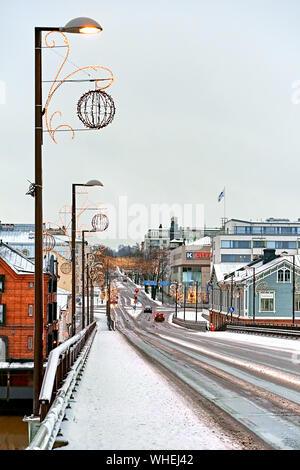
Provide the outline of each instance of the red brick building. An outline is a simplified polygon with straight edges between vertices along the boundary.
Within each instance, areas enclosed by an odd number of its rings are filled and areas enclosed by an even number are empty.
[[[12,386],[9,393],[11,397],[15,385],[25,385],[23,370],[27,369],[27,378],[31,375],[28,369],[32,369],[34,353],[34,263],[18,251],[0,241],[0,398],[7,398],[7,382]],[[44,327],[43,338],[44,342],[43,353],[44,359],[57,344],[58,323],[57,318],[57,264],[53,255],[44,258]],[[21,398],[20,395],[13,398]],[[13,377],[11,372],[13,369]]]

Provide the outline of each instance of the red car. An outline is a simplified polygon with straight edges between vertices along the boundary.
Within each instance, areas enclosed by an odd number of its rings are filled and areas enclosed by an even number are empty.
[[[157,312],[154,316],[154,320],[158,322],[163,322],[165,319],[165,315],[162,313]]]

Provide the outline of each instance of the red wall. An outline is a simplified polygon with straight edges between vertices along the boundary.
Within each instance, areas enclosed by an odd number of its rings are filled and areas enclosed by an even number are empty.
[[[17,274],[0,258],[0,274],[5,275],[5,290],[3,294],[0,294],[1,304],[6,304],[6,319],[5,326],[0,326],[0,336],[8,338],[8,358],[15,359],[24,359],[33,360],[34,334],[34,311],[32,318],[28,314],[28,305],[32,305],[34,309],[34,287],[29,288],[29,282],[34,282],[34,274]],[[46,335],[47,313],[47,283],[49,278],[49,274],[44,274],[44,350],[43,348],[44,357],[46,357]],[[28,336],[32,336],[32,350],[28,350]]]

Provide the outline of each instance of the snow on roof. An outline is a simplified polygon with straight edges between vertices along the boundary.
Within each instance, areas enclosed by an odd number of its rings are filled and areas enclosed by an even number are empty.
[[[17,273],[34,273],[34,263],[31,261],[20,252],[3,243],[0,243],[0,256],[5,262],[8,265]]]
[[[33,369],[34,365],[34,364],[33,360],[32,362],[23,362],[25,363],[19,362],[0,362],[0,369]]]
[[[246,265],[248,263],[222,263],[218,264],[214,264],[214,268],[217,280],[219,282],[224,280],[224,276],[233,272]]]
[[[290,264],[292,268],[293,262],[293,258],[290,254],[285,256],[279,256],[264,264],[262,259],[260,259],[255,263],[252,262],[251,265],[245,264],[241,266],[241,264],[236,268],[223,275],[228,274],[234,272],[233,280],[238,281],[242,281],[253,278],[253,274],[257,275],[264,271],[269,269],[277,264],[286,263]],[[300,269],[300,255],[295,255],[295,266]],[[225,280],[231,282],[231,277]]]
[[[207,236],[206,236],[189,243],[188,242],[188,246],[194,245],[201,246],[211,245],[211,237]]]

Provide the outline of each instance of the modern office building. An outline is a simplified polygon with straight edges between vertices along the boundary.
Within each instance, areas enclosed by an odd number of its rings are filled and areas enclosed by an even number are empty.
[[[247,221],[236,219],[232,219],[226,222],[222,231],[214,236],[212,246],[212,260],[214,264],[225,263],[248,263],[262,256],[264,248],[275,249],[276,254],[280,254],[284,251],[288,254],[299,254],[300,246],[300,218],[296,222],[292,222],[288,219],[283,219],[269,218],[264,221]]]

